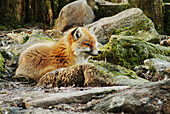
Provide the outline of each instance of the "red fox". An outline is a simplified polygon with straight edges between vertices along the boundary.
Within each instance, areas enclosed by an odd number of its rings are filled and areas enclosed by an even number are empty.
[[[96,37],[88,31],[88,29],[81,27],[77,27],[69,30],[68,31],[58,42],[54,42],[50,41],[31,45],[31,46],[26,49],[20,56],[19,61],[19,65],[16,71],[15,75],[18,76],[25,76],[30,78],[34,80],[39,80],[42,76],[48,72],[61,68],[62,68],[74,65],[80,63],[87,63],[90,56],[96,56],[100,54],[101,52],[97,47],[97,42],[98,44]]]

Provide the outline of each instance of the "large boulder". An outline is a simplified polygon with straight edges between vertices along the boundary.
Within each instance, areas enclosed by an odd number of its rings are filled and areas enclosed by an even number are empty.
[[[89,7],[86,2],[82,1],[76,1],[74,2],[69,4],[62,8],[62,9],[59,14],[59,15],[55,23],[55,29],[61,31],[62,31],[62,32],[67,30],[75,25],[80,26],[84,26],[82,25],[88,24],[92,22],[94,18],[95,17],[93,12],[91,8],[90,9],[90,5]]]
[[[86,86],[90,87],[101,86],[120,85],[137,85],[142,84],[148,81],[139,77],[131,70],[125,68],[118,65],[114,65],[100,61],[92,61],[91,60],[92,64],[80,64],[66,68],[62,69],[59,69],[48,73],[41,78],[40,79],[38,83],[38,86],[42,86],[40,85],[47,86],[53,86],[51,87],[59,86],[57,87],[64,86],[73,86],[86,87]]]
[[[58,86],[58,87],[65,86],[76,86],[80,87],[93,86],[91,87],[100,86],[105,86],[114,85],[108,80],[104,78],[108,76],[103,73],[99,72],[99,71],[94,65],[88,64],[79,64],[81,65],[70,66],[72,67],[62,69],[58,69],[55,71],[50,72],[43,76],[39,81],[38,86],[42,85],[46,86],[47,85],[52,85],[53,87]]]
[[[103,112],[118,113],[123,113],[121,112],[128,113],[136,113],[134,114],[141,113],[145,114],[154,113],[163,113],[167,114],[170,113],[170,79],[165,81],[149,83],[134,87],[130,89],[125,91],[119,92],[115,94],[110,95],[105,98],[99,103],[93,107],[93,111],[94,110],[98,112],[105,111]]]
[[[107,60],[106,61],[111,63],[116,64],[123,66],[127,68],[132,68],[132,69],[136,66],[143,64],[144,60],[151,58],[158,58],[163,59],[169,61],[169,58],[165,57],[170,55],[170,47],[166,47],[146,42],[137,38],[133,36],[126,36],[116,35],[112,35],[109,42],[104,46],[101,48],[102,52],[103,53],[96,58],[93,59],[103,60]]]
[[[143,14],[143,11],[138,8],[132,8],[119,13],[118,14],[111,17],[109,17],[103,18],[93,23],[86,25],[86,27],[90,28],[90,32],[91,30],[97,37],[100,43],[101,42],[103,44],[107,43],[110,36],[116,34],[116,35],[135,36],[139,36],[137,37],[146,41],[150,41],[156,43],[158,43],[160,40],[159,34],[157,32],[154,27],[154,25],[152,21]]]

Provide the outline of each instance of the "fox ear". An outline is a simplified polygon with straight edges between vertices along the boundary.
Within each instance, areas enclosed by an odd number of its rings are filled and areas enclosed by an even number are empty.
[[[73,39],[75,40],[79,39],[82,35],[82,32],[80,27],[76,27],[72,32]]]

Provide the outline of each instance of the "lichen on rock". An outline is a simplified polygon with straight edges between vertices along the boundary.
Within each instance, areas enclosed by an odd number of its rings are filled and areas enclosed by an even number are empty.
[[[107,62],[101,61],[91,61],[97,68],[98,70],[99,68],[99,71],[107,75],[107,79],[108,78],[117,85],[126,85],[130,86],[133,85],[137,85],[142,84],[148,82],[148,81],[137,76],[135,72],[130,69],[128,69],[119,65],[115,65]]]
[[[146,42],[137,38],[133,36],[126,36],[116,35],[112,35],[108,44],[107,44],[103,47],[100,49],[104,52],[96,58],[93,59],[101,60],[105,60],[108,62],[126,67],[127,68],[132,68],[133,70],[133,67],[144,63],[142,62],[146,59],[157,57],[161,59],[168,59],[168,58],[164,56],[170,56],[170,48],[157,45]]]
[[[132,8],[121,12],[111,17],[109,17],[103,18],[93,23],[86,25],[86,27],[89,27],[92,32],[96,35],[100,43],[104,44],[106,43],[102,40],[106,38],[109,39],[111,35],[116,35],[133,36],[137,36],[137,38],[150,42],[157,43],[160,41],[160,38],[158,33],[155,28],[153,23],[149,18],[145,16],[142,10],[138,8]]]

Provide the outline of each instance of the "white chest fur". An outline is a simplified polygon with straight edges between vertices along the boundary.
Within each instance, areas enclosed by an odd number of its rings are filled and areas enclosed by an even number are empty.
[[[78,55],[75,61],[76,64],[83,63],[87,63],[89,58],[92,56],[90,56],[85,53],[82,53],[84,54],[80,54],[79,57]]]

